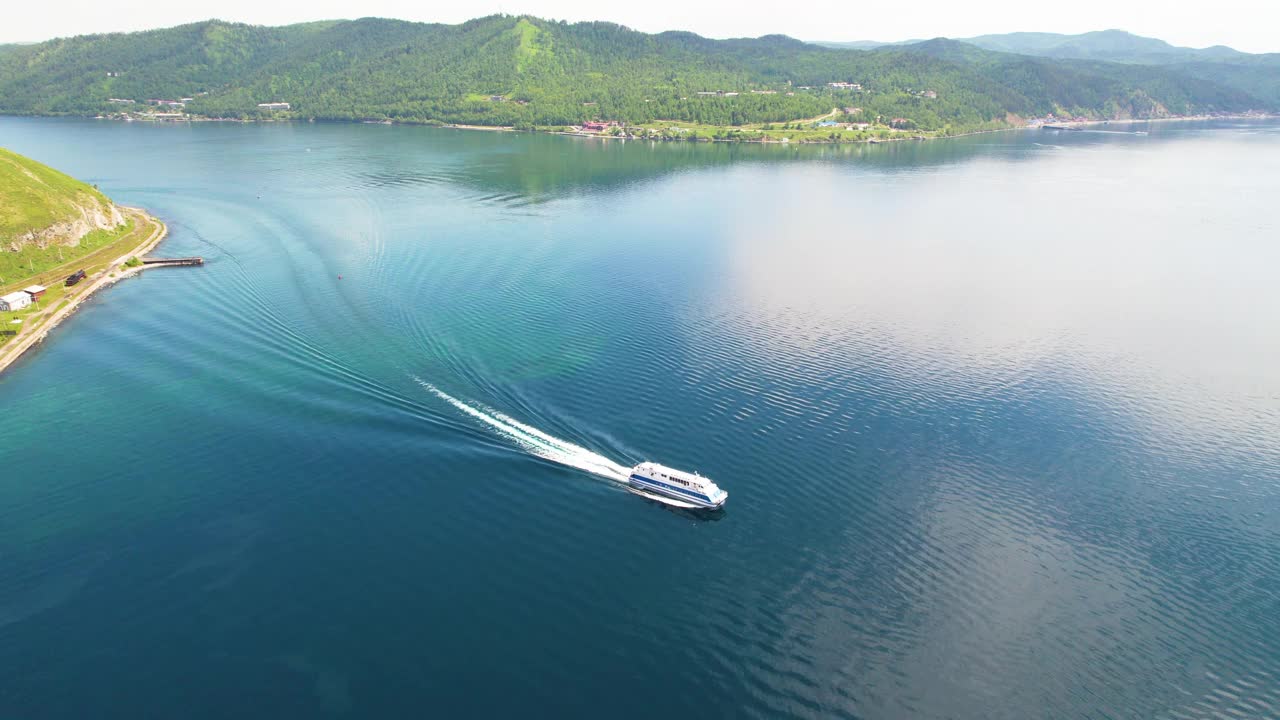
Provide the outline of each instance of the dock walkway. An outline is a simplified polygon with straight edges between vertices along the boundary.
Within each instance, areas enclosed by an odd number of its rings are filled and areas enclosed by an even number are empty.
[[[204,259],[200,257],[172,258],[157,258],[145,257],[140,259],[144,266],[157,266],[161,265],[182,266],[196,266],[204,264]]]

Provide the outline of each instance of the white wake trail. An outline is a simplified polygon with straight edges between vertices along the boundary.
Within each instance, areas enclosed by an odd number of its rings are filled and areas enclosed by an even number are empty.
[[[415,377],[415,381],[432,393],[468,415],[484,423],[532,454],[545,459],[620,482],[628,482],[630,469],[590,450],[552,436],[495,411],[460,400],[442,391],[434,385]]]

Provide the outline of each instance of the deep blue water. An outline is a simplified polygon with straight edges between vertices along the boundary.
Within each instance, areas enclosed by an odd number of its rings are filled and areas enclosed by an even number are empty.
[[[0,379],[0,718],[548,716],[821,718],[1256,717],[1280,715],[1280,229],[1280,123],[1151,124],[1150,134],[1019,132],[893,146],[800,148],[592,142],[559,137],[357,125],[149,125],[1,118],[0,144],[99,185],[118,202],[149,208],[172,229],[159,254],[206,256],[205,268],[154,270],[103,292]],[[624,492],[608,469],[646,459],[704,472],[731,493],[726,511],[710,518],[673,511]]]

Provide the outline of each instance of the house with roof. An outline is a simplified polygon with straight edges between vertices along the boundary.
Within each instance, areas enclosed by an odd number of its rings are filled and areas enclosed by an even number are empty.
[[[0,311],[13,312],[30,306],[32,302],[31,296],[25,292],[21,291],[17,291],[0,297]]]

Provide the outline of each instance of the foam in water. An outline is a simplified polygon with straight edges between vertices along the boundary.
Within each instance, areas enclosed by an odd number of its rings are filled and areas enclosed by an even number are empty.
[[[418,378],[413,378],[422,386],[459,410],[484,423],[535,456],[620,482],[627,482],[630,474],[630,469],[590,450],[552,436],[495,411],[460,400],[442,391],[433,385]]]

